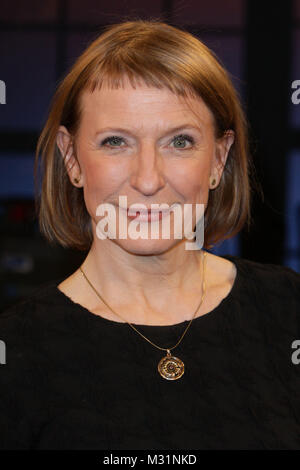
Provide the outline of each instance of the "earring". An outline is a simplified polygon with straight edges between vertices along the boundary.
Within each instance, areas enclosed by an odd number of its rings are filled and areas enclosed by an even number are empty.
[[[80,180],[78,178],[74,178],[73,181],[77,184],[78,184]]]
[[[216,180],[214,177],[212,181],[211,180],[211,185],[214,186],[216,182]]]

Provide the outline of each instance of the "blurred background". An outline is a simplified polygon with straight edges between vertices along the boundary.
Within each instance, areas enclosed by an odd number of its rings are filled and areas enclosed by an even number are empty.
[[[51,98],[57,85],[77,57],[106,25],[127,19],[158,18],[175,26],[181,26],[201,39],[213,50],[230,73],[244,105],[251,128],[251,144],[256,171],[264,193],[264,198],[254,197],[252,208],[253,223],[250,231],[243,230],[237,236],[214,247],[211,251],[216,254],[231,254],[259,262],[281,264],[300,272],[300,105],[292,102],[293,82],[300,79],[300,0],[278,0],[274,2],[251,0],[106,0],[1,0],[0,11],[0,279],[0,311],[28,295],[42,284],[50,280],[66,277],[76,269],[87,253],[50,246],[40,235],[34,209],[33,163],[36,143],[46,119]]]

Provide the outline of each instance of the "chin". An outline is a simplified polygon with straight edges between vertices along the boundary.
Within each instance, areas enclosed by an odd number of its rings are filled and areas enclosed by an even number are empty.
[[[133,240],[122,240],[114,239],[116,240],[111,240],[127,252],[139,255],[158,255],[163,253],[171,249],[183,240],[166,240],[162,239],[152,240],[145,240],[141,239]]]

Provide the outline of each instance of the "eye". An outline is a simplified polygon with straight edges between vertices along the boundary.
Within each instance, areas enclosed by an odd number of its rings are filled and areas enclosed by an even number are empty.
[[[124,140],[122,137],[115,136],[111,136],[106,138],[101,142],[101,146],[114,147],[119,147]],[[108,144],[110,145],[107,145]]]
[[[183,134],[179,134],[181,135],[178,135],[173,138],[173,142],[176,149],[183,149],[192,148],[190,147],[195,143],[194,138],[188,135]],[[188,147],[187,146],[187,142],[191,144],[192,145]]]

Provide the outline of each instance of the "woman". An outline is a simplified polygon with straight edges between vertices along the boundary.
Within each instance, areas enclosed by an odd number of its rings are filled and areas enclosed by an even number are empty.
[[[233,256],[217,256],[205,251],[216,243],[235,235],[250,219],[251,168],[244,115],[228,74],[205,45],[188,33],[158,21],[132,21],[111,26],[86,49],[58,87],[37,148],[37,163],[41,169],[42,185],[39,201],[40,228],[49,241],[57,241],[64,246],[89,250],[82,265],[68,277],[42,287],[32,297],[3,313],[0,320],[1,336],[7,346],[7,363],[1,368],[1,448],[66,449],[253,449],[300,448],[299,368],[292,343],[299,338],[300,276],[290,268],[255,262]],[[197,248],[185,245],[190,235],[196,237],[200,226],[204,232],[204,243]],[[158,236],[137,237],[136,232],[148,236],[152,226],[159,230]],[[177,237],[187,221],[194,230]],[[163,209],[150,212],[153,204],[167,204]],[[163,224],[170,226],[169,236],[163,237]],[[185,217],[187,206],[194,209]]]

